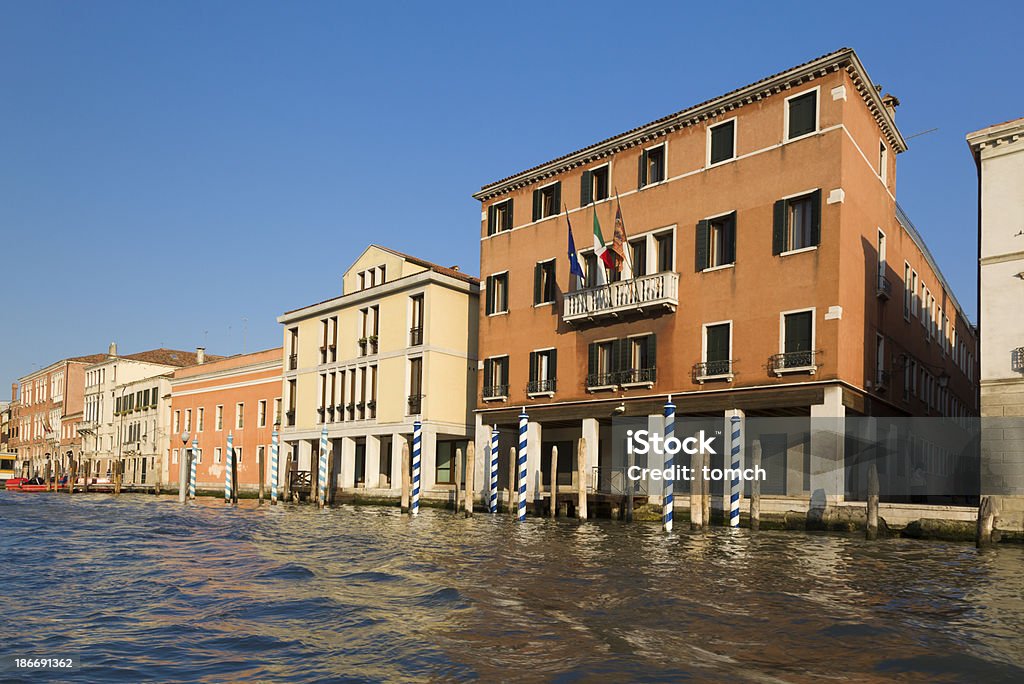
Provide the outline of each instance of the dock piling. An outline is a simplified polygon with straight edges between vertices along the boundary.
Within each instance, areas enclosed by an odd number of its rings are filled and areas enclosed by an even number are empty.
[[[408,441],[403,440],[401,454],[401,496],[400,509],[401,513],[408,513],[410,509],[410,491],[411,487],[410,470],[410,453]]]
[[[663,493],[663,509],[662,513],[663,523],[663,529],[667,534],[673,530],[675,478],[665,478]],[[664,408],[664,438],[666,442],[670,439],[674,439],[675,419],[675,407],[670,394]],[[674,472],[674,459],[672,453],[666,450],[664,467],[666,472]]]
[[[551,457],[551,469],[550,492],[549,510],[551,518],[556,518],[558,513],[557,508],[557,485],[558,463],[558,450],[557,446],[552,446]]]
[[[588,519],[587,501],[587,483],[586,460],[586,439],[582,437],[578,439],[577,448],[577,493],[578,497],[577,504],[577,517],[580,521]]]
[[[276,505],[278,500],[279,472],[279,435],[275,427],[272,435],[271,458],[271,505]]]
[[[516,515],[515,492],[517,491],[516,482],[516,470],[517,456],[515,447],[509,448],[509,482],[508,487],[507,512],[514,516]]]
[[[705,524],[704,517],[703,495],[704,482],[701,470],[703,459],[703,455],[699,452],[695,452],[690,456],[691,466],[693,473],[690,483],[689,510],[690,508],[690,526],[691,530],[702,530]]]
[[[756,476],[751,483],[750,514],[750,529],[758,532],[760,524],[761,482]],[[751,467],[756,475],[760,468],[762,457],[762,446],[760,440],[754,440],[752,444],[751,453]]]
[[[69,463],[68,484],[68,493],[73,495],[74,491],[75,482],[77,477],[77,469],[75,460],[71,459]]]
[[[460,510],[460,497],[462,482],[462,452],[461,448],[456,448],[455,453],[454,474],[453,478],[454,484],[454,510],[457,515]]]
[[[230,431],[227,437],[227,448],[225,463],[225,477],[224,498],[226,504],[230,504],[232,500],[233,484],[233,463],[234,459],[233,440],[233,435]]]
[[[992,496],[983,496],[980,502],[978,513],[976,539],[976,546],[979,548],[989,545],[993,542],[995,537],[994,530],[994,523],[996,515],[996,511],[994,502]]]
[[[231,458],[231,463],[230,465],[232,473],[232,495],[231,499],[233,504],[237,505],[238,501],[238,459],[237,454],[234,449],[232,449]]]
[[[467,444],[466,457],[465,497],[464,499],[465,506],[464,517],[472,517],[474,504],[474,489],[475,445],[472,440]]]
[[[115,496],[119,496],[121,492],[122,481],[123,463],[120,459],[114,462],[114,488],[113,492]]]
[[[258,500],[259,506],[263,504],[265,492],[265,453],[257,449],[257,466],[259,474],[259,479]]]
[[[489,512],[493,514],[497,514],[498,484],[498,471],[499,439],[498,429],[494,424],[491,434],[490,472],[489,489]]]
[[[411,493],[410,514],[414,517],[418,515],[419,509],[420,490],[421,482],[421,455],[422,433],[422,424],[419,420],[415,420],[413,426]]]
[[[866,537],[869,540],[875,540],[878,536],[879,514],[879,483],[876,464],[873,462],[869,464],[868,475],[867,514]]]

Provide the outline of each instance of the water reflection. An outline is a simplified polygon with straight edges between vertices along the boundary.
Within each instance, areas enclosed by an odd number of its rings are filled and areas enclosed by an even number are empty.
[[[967,545],[899,540],[866,543],[857,537],[718,529],[704,535],[678,530],[666,538],[655,525],[532,519],[520,526],[505,516],[466,519],[426,508],[416,520],[387,508],[258,507],[247,500],[235,509],[211,498],[182,507],[172,498],[1,494],[0,498],[1,548],[6,592],[21,599],[6,606],[4,654],[82,657],[83,669],[59,675],[64,681],[327,681],[345,677],[368,681],[597,679],[670,681],[730,676],[759,681],[807,681],[821,677],[1021,681],[1024,677],[1024,549],[1008,547],[980,553]]]

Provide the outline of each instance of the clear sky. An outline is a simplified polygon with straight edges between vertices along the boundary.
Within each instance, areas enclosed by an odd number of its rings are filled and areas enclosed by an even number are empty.
[[[164,346],[232,354],[281,344],[276,314],[340,293],[340,274],[371,240],[478,274],[479,204],[470,197],[479,186],[844,46],[855,47],[873,79],[902,100],[897,122],[906,137],[926,130],[898,160],[898,199],[920,229],[969,316],[976,312],[976,172],[963,136],[989,124],[1024,116],[1024,92],[1020,84],[1021,4],[947,3],[648,3],[517,3],[163,2],[0,2],[0,250],[5,298],[0,326],[0,381],[5,382],[65,356],[101,352],[115,339],[123,353]]]

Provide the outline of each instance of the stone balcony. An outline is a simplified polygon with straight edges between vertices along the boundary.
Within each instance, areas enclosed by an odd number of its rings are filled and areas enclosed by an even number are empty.
[[[679,275],[675,272],[664,272],[591,288],[587,288],[566,293],[563,302],[563,320],[567,322],[576,322],[592,320],[607,317],[613,318],[630,313],[648,313],[657,309],[666,309],[674,312],[678,305],[678,287]]]

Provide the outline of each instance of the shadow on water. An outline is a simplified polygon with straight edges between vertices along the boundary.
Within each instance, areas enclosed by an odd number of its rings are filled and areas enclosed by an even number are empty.
[[[259,506],[252,500],[231,508],[212,498],[180,506],[173,497],[83,495],[71,497],[0,492],[0,564],[6,596],[3,642],[4,667],[11,657],[76,657],[79,669],[50,674],[59,681],[434,681],[440,679],[670,681],[735,677],[750,681],[803,682],[831,676],[849,680],[1024,681],[1024,549],[1012,547],[982,553],[967,545],[892,539],[870,544],[855,536],[715,530],[703,535],[680,531],[666,538],[655,525],[532,519],[523,524],[481,513],[469,520],[428,508],[415,520],[398,514],[397,509],[346,506],[323,511],[307,506]],[[30,673],[23,681],[40,681],[40,673]]]

